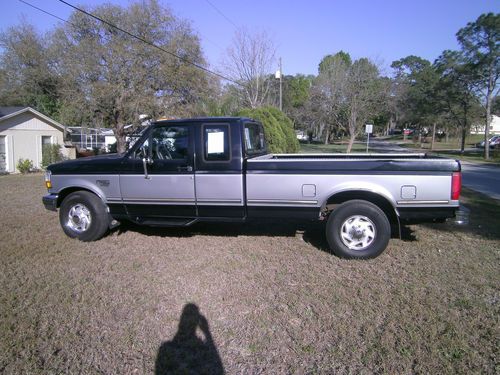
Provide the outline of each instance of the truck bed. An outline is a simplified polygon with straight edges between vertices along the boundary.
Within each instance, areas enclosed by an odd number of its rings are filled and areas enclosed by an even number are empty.
[[[247,173],[254,173],[309,173],[349,173],[356,174],[362,172],[395,174],[409,172],[460,172],[460,163],[455,160],[431,156],[421,153],[416,154],[404,153],[394,154],[268,154],[247,160]]]

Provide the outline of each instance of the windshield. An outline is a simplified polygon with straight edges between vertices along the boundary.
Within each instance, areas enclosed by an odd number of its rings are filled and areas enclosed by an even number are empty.
[[[244,138],[245,152],[246,156],[253,156],[259,154],[263,154],[267,152],[266,147],[263,129],[261,124],[256,123],[246,123],[244,127]]]

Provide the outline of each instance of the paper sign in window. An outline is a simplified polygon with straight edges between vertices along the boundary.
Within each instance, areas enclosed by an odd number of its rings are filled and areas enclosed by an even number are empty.
[[[215,154],[224,153],[224,132],[210,132],[206,134],[208,135],[207,145],[207,153],[210,154]]]

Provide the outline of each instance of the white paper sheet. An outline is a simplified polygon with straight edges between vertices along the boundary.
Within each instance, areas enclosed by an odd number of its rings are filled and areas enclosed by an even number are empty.
[[[210,154],[220,153],[224,153],[224,132],[212,132],[208,133],[208,138],[207,153]]]

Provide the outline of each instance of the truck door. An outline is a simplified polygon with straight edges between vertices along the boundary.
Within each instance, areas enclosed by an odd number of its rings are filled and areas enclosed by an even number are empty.
[[[210,122],[200,124],[199,130],[202,136],[196,137],[196,198],[199,218],[241,218],[245,216],[243,175],[242,170],[241,135],[240,124],[236,122]]]
[[[131,218],[136,221],[161,220],[167,218],[196,218],[196,206],[194,185],[193,150],[193,127],[185,124],[168,123],[155,125],[149,135],[135,150],[125,162],[120,177],[120,185],[123,202]]]

